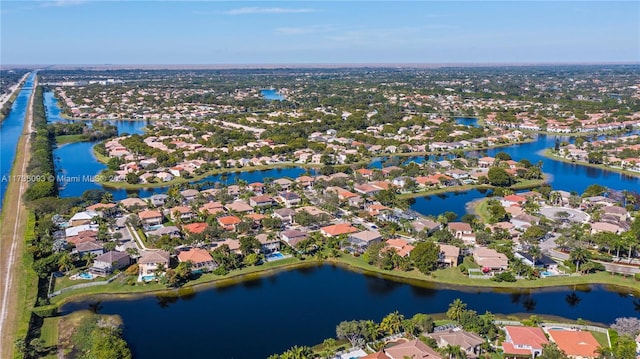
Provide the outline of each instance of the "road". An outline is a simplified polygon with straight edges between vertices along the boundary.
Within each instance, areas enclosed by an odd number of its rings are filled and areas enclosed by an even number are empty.
[[[16,327],[18,319],[21,314],[18,306],[19,296],[26,294],[20,293],[21,255],[23,251],[27,217],[27,210],[24,205],[23,195],[29,185],[26,181],[9,181],[6,193],[2,216],[2,226],[0,240],[0,286],[0,358],[13,358],[13,353]],[[24,130],[19,141],[14,162],[13,175],[27,175],[26,170],[30,155],[30,134],[32,130],[32,112],[35,90],[37,86],[37,78],[33,86],[33,90],[30,96],[29,105],[25,118]]]

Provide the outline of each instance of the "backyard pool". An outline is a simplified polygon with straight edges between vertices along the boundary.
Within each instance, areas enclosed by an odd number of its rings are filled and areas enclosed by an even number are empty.
[[[275,253],[267,254],[265,257],[266,261],[273,261],[283,259],[285,258],[285,256],[279,252],[273,252]]]
[[[143,275],[145,276],[140,276],[140,281],[146,282],[151,281],[156,279],[156,276],[154,275]]]
[[[81,279],[87,279],[89,280],[94,278],[94,276],[92,274],[84,272],[80,273],[79,272],[78,277]]]
[[[147,229],[147,231],[153,231],[157,230],[164,227],[163,226],[162,224],[158,224],[160,225],[155,225],[146,227]]]

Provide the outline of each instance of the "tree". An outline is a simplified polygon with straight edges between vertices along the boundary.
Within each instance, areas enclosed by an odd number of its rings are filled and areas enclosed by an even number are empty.
[[[466,354],[459,345],[451,346],[452,345],[448,345],[440,349],[441,354],[445,355],[446,356],[450,359],[466,359]]]
[[[95,330],[91,333],[92,339],[92,343],[90,352],[91,354],[90,358],[101,359],[132,359],[132,354],[125,341],[119,336],[115,330],[106,328],[100,328]]]
[[[250,266],[256,265],[260,260],[260,255],[256,253],[248,253],[250,254],[246,255],[243,261],[245,265]]]
[[[607,188],[601,185],[597,184],[593,184],[589,186],[588,186],[583,194],[583,197],[589,197],[603,195],[607,190]]]
[[[416,313],[411,319],[416,329],[421,333],[431,333],[434,328],[434,322],[432,317],[428,315],[420,313]]]
[[[58,259],[59,270],[66,272],[73,268],[74,266],[74,262],[72,257],[70,253],[68,252],[64,252]]]
[[[507,187],[511,185],[512,181],[511,176],[503,169],[499,167],[491,167],[488,172],[488,179],[490,184],[494,186],[503,187]]]
[[[537,358],[544,359],[569,359],[565,352],[560,349],[556,344],[552,342],[553,343],[545,344],[542,347],[542,354]]]
[[[589,251],[584,248],[580,247],[575,247],[570,253],[570,259],[576,266],[576,272],[580,272],[580,265],[585,263],[588,262],[591,256]]]
[[[401,332],[402,327],[402,323],[405,317],[397,311],[391,313],[384,317],[380,324],[380,330],[385,332],[390,335],[396,334]]]
[[[640,319],[635,317],[622,317],[616,319],[615,323],[611,325],[611,328],[617,331],[621,335],[629,335],[634,337],[640,334]]]
[[[313,351],[310,347],[304,346],[295,346],[285,351],[281,356],[280,354],[280,359],[311,359],[315,358]]]
[[[366,332],[366,327],[363,321],[351,320],[353,321],[343,321],[337,325],[336,330],[336,334],[339,339],[346,339],[350,342],[351,346],[355,346],[359,343],[357,342],[364,337]]]
[[[446,313],[447,318],[451,320],[459,321],[464,311],[466,311],[467,306],[468,305],[461,300],[462,299],[457,298],[451,303],[450,304],[448,309]]]
[[[496,159],[503,161],[507,161],[512,159],[512,158],[508,153],[501,151],[502,152],[498,152],[495,156]]]
[[[130,172],[129,174],[128,172],[125,178],[127,183],[132,184],[137,184],[139,181],[139,176],[133,172]]]
[[[411,259],[420,272],[427,274],[436,269],[440,255],[440,247],[436,243],[430,242],[422,242],[417,244],[410,254]]]
[[[323,344],[323,349],[321,353],[322,357],[328,359],[333,357],[335,353],[335,349],[336,343],[335,339],[331,338],[328,338],[323,341],[322,346]]]
[[[618,340],[613,351],[615,359],[632,359],[636,358],[636,344],[634,338],[628,335],[623,335],[618,338]]]

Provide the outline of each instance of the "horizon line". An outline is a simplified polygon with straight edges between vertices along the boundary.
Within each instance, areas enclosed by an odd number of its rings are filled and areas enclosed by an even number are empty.
[[[28,64],[0,64],[0,69],[25,68],[38,68],[54,70],[71,69],[110,69],[169,69],[173,70],[180,69],[271,69],[330,68],[365,68],[369,67],[380,68],[432,68],[455,67],[495,67],[550,66],[562,66],[573,65],[577,66],[600,65],[640,65],[640,61],[550,61],[548,62],[435,62],[431,63],[427,62],[422,63],[416,62],[384,62],[362,63],[353,62],[337,63],[249,63],[191,64],[144,64],[140,63],[124,64]]]

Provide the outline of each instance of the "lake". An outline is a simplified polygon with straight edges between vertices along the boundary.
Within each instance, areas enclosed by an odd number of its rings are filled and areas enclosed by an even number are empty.
[[[272,89],[261,89],[260,92],[264,99],[274,101],[282,101],[286,98],[281,94],[276,91],[278,90]]]
[[[563,288],[520,290],[511,293],[477,288],[449,288],[442,286],[417,286],[393,281],[376,276],[365,275],[329,265],[322,265],[279,273],[266,277],[224,287],[206,289],[182,298],[167,298],[151,296],[128,300],[118,299],[101,301],[99,313],[120,315],[124,322],[124,337],[131,345],[136,359],[148,359],[176,357],[185,358],[201,357],[246,359],[265,358],[272,353],[280,353],[294,345],[314,345],[326,338],[335,336],[335,327],[342,320],[371,319],[379,322],[387,313],[397,310],[408,317],[418,313],[440,313],[446,311],[450,302],[459,297],[471,308],[482,314],[486,310],[496,313],[507,314],[518,313],[555,315],[573,319],[581,318],[607,324],[622,316],[637,316],[640,301],[623,291],[619,293],[600,286],[583,287],[579,289]],[[87,308],[92,301],[66,304],[62,309],[63,314]]]

